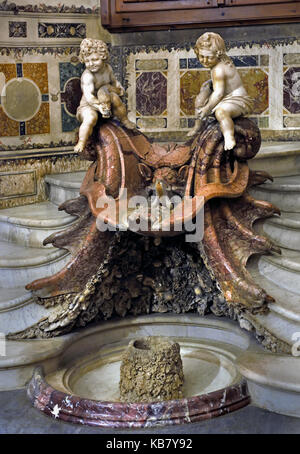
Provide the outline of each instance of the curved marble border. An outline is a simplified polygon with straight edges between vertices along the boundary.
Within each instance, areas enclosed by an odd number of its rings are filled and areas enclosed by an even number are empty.
[[[140,428],[161,425],[170,425],[190,423],[208,419],[235,411],[249,404],[250,398],[246,382],[243,380],[239,383],[210,393],[183,399],[148,403],[126,403],[99,401],[82,398],[56,390],[45,381],[42,368],[38,366],[35,370],[27,389],[27,394],[35,408],[50,416],[69,422],[100,427],[123,428]]]

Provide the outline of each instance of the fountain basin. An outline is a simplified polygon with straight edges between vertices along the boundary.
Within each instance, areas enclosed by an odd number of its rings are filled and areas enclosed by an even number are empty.
[[[103,323],[90,329],[89,333],[76,339],[65,350],[56,369],[44,374],[41,367],[36,369],[28,386],[28,395],[34,406],[47,415],[66,421],[95,426],[120,428],[133,427],[148,427],[160,425],[180,424],[194,422],[229,413],[249,404],[250,400],[246,383],[240,374],[235,364],[237,359],[249,346],[249,338],[236,327],[230,324],[211,319],[203,319],[195,315],[182,316],[158,314]],[[168,337],[180,345],[185,381],[183,388],[183,398],[179,399],[145,403],[123,403],[119,401],[119,384],[122,355],[130,340],[149,335]]]

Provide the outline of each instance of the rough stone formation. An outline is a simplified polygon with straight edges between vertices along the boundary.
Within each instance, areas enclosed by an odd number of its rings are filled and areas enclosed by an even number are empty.
[[[124,353],[120,371],[120,400],[123,402],[147,402],[179,399],[183,397],[182,389],[184,380],[183,369],[179,344],[163,337],[153,337],[149,336],[131,341]]]
[[[71,293],[45,299],[36,297],[36,302],[47,307],[54,306],[55,311],[50,319],[43,320],[37,325],[20,334],[18,337],[35,337],[46,338],[69,332],[74,328],[84,326],[92,320],[99,321],[118,316],[149,314],[154,312],[163,313],[169,312],[178,313],[195,312],[202,316],[212,311],[219,315],[224,315],[224,310],[226,306],[225,300],[214,278],[205,265],[201,257],[202,252],[197,243],[186,243],[183,235],[175,238],[151,238],[138,235],[131,232],[117,232],[111,242],[109,250],[98,270],[87,283],[82,291],[77,294]]]
[[[75,327],[86,325],[90,320],[106,319],[116,314],[122,316],[128,313],[136,314],[154,312],[180,312],[195,311],[202,315],[210,311],[218,315],[226,315],[241,319],[246,313],[267,313],[272,298],[256,284],[246,268],[247,259],[253,254],[280,252],[268,239],[256,233],[252,227],[255,220],[265,218],[279,212],[272,204],[254,199],[246,192],[249,187],[262,183],[271,177],[266,172],[250,171],[246,161],[258,152],[260,145],[260,133],[255,124],[246,118],[236,118],[235,123],[236,147],[229,152],[224,150],[223,136],[217,121],[207,121],[195,138],[183,145],[171,144],[164,146],[153,144],[139,131],[130,131],[114,121],[107,121],[94,130],[94,134],[83,156],[92,162],[80,189],[80,197],[65,202],[58,208],[78,217],[78,221],[63,231],[50,236],[44,243],[68,250],[72,256],[70,261],[58,274],[29,283],[27,289],[33,291],[38,303],[56,308],[50,316],[16,337],[49,337],[68,332]],[[99,231],[96,224],[100,219],[117,228],[116,222],[96,201],[107,194],[115,199],[117,214],[120,207],[119,192],[126,188],[128,200],[135,195],[145,194],[159,182],[174,193],[194,199],[200,196],[205,200],[204,221],[204,236],[202,242],[188,243],[173,228],[177,221],[174,210],[170,220],[170,229],[166,232],[148,229],[142,236],[129,232]],[[192,207],[189,214],[192,219],[196,213]]]

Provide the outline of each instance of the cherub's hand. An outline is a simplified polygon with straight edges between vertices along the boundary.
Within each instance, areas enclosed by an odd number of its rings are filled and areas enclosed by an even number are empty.
[[[210,110],[205,107],[200,107],[202,108],[196,108],[196,112],[197,116],[199,119],[203,119],[209,115],[211,114]]]
[[[119,96],[123,96],[125,92],[125,91],[122,85],[117,81],[116,86],[117,93]]]

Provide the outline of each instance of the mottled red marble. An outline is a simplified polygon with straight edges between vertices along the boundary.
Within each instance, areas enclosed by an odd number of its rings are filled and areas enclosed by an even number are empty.
[[[99,427],[120,428],[144,428],[162,425],[170,425],[190,423],[208,419],[235,411],[249,404],[250,400],[246,382],[244,381],[210,393],[183,399],[148,403],[127,403],[98,401],[85,399],[56,390],[45,381],[41,367],[37,368],[28,386],[27,393],[34,407],[49,416],[55,417],[54,406],[58,410],[56,418],[64,421]]]
[[[283,102],[284,106],[290,113],[295,114],[300,114],[300,67],[291,67],[285,72],[283,80]]]
[[[167,108],[167,78],[160,72],[144,72],[136,79],[136,109],[138,113],[144,116],[154,116],[161,115]]]

